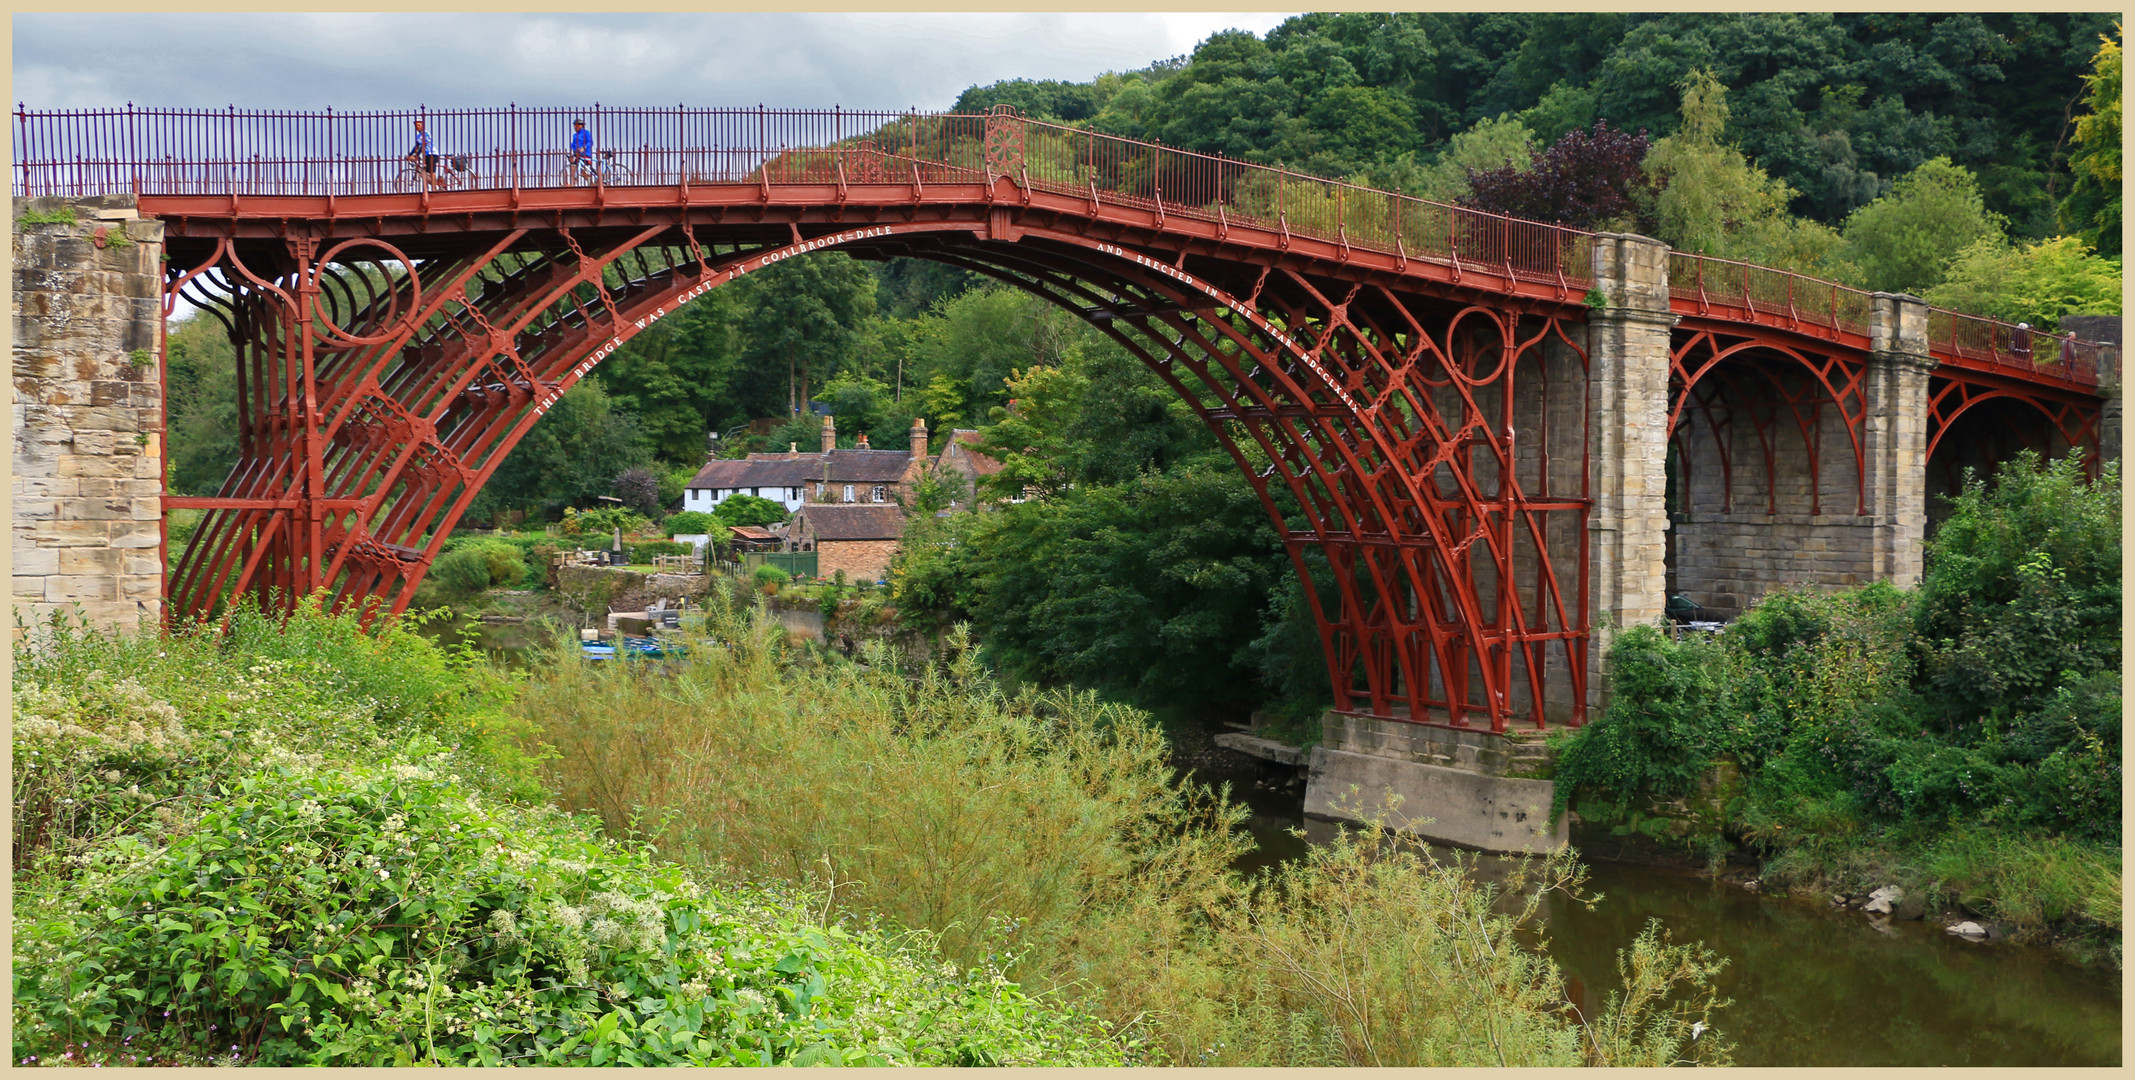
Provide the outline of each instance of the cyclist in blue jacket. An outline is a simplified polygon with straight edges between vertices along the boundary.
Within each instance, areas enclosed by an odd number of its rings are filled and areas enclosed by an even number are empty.
[[[593,134],[586,129],[585,122],[577,118],[574,122],[574,133],[571,140],[568,154],[567,163],[573,171],[591,177],[595,171],[592,159],[593,143]]]
[[[418,119],[413,121],[415,132],[414,144],[405,156],[405,160],[416,166],[422,174],[426,184],[432,187],[442,186],[442,180],[436,175],[439,158],[430,136],[425,129],[425,121]]]

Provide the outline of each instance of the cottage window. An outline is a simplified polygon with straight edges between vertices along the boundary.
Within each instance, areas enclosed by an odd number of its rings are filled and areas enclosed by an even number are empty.
[[[849,484],[843,486],[843,501],[846,503],[851,503],[855,501],[855,486]]]
[[[826,484],[819,483],[816,488],[816,496],[818,500],[824,499],[826,488]]]
[[[885,487],[876,484],[871,491],[871,501],[875,503],[881,503],[886,501]]]

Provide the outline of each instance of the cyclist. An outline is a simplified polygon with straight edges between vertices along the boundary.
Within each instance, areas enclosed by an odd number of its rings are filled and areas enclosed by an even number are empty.
[[[567,160],[567,166],[574,174],[592,178],[598,174],[592,159],[593,135],[587,130],[583,119],[574,119],[574,133],[571,140]]]
[[[435,188],[443,186],[443,182],[437,174],[439,158],[431,138],[425,128],[425,121],[418,119],[413,121],[415,136],[414,144],[403,159],[416,168],[428,186]]]

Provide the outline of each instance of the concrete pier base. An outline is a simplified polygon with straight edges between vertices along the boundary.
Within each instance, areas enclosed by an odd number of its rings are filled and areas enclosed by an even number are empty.
[[[1382,819],[1389,827],[1434,842],[1494,853],[1537,854],[1558,849],[1568,843],[1568,821],[1548,822],[1554,783],[1517,774],[1538,771],[1546,765],[1547,751],[1538,733],[1498,734],[1329,713],[1323,720],[1323,742],[1311,750],[1304,807],[1306,816],[1338,820]]]

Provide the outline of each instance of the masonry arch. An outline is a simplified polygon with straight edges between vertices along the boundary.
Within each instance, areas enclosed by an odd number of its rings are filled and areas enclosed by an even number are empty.
[[[1864,365],[1846,352],[1768,334],[1753,336],[1695,324],[1677,329],[1671,361],[1667,502],[1670,524],[1665,551],[1668,590],[1723,618],[1740,612],[1767,590],[1791,583],[1847,584],[1867,579],[1869,474],[1865,427],[1867,409]]]

